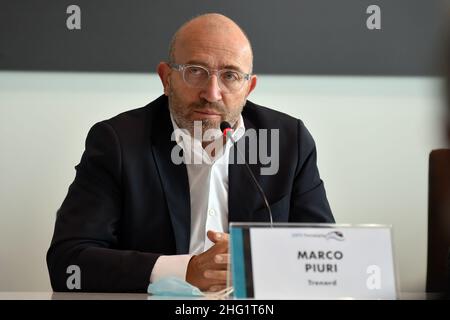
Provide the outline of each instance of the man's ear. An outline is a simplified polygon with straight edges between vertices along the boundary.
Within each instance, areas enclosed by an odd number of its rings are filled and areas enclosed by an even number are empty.
[[[247,96],[255,89],[257,82],[257,77],[256,75],[252,75],[250,81],[249,79],[250,83],[247,94]]]
[[[163,85],[164,91],[164,93],[167,97],[169,94],[170,82],[169,77],[171,70],[170,66],[165,62],[160,62],[157,67],[157,72],[160,78]]]

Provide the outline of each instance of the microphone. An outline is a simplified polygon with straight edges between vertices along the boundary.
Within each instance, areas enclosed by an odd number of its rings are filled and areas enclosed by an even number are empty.
[[[243,160],[249,174],[261,197],[269,214],[270,222],[272,228],[273,226],[273,218],[271,210],[268,201],[262,188],[256,179],[254,175],[246,161],[245,158],[240,151],[236,142],[233,138],[232,136],[233,130],[231,126],[228,122],[224,121],[220,123],[220,129],[225,137],[231,140],[234,145],[236,145],[236,149],[238,154],[242,159]]]

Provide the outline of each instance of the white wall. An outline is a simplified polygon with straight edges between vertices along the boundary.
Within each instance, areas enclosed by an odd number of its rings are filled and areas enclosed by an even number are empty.
[[[427,228],[427,180],[428,154],[431,149],[444,146],[440,120],[441,107],[440,82],[438,78],[268,76],[261,76],[256,90],[250,100],[302,118],[317,142],[320,169],[336,219],[340,223],[380,223],[393,225],[396,259],[402,291],[421,291],[425,287]],[[79,161],[88,129],[96,122],[130,109],[143,106],[162,93],[157,75],[101,73],[81,73],[0,72],[0,291],[48,291],[50,287],[45,261],[45,254],[51,239],[55,215],[74,177],[74,167]]]

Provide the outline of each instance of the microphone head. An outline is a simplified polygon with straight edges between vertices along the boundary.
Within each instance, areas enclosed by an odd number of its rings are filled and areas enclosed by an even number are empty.
[[[223,133],[226,129],[231,129],[231,125],[226,121],[222,121],[220,124],[220,129]]]
[[[224,121],[220,123],[220,128],[224,136],[225,137],[229,137],[230,139],[233,131],[233,130],[231,126],[228,122]]]

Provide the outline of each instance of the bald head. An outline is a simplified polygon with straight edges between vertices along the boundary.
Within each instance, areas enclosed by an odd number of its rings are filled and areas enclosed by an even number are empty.
[[[170,44],[169,53],[169,62],[174,63],[179,63],[180,55],[179,53],[184,50],[189,49],[193,46],[201,46],[205,49],[222,47],[223,51],[235,52],[244,60],[249,64],[250,70],[245,71],[250,73],[253,65],[253,54],[250,42],[244,31],[231,19],[223,15],[215,13],[211,13],[198,16],[184,23],[175,33]]]
[[[183,24],[174,35],[170,46],[169,63],[163,61],[158,64],[157,71],[164,87],[164,93],[168,98],[168,106],[175,121],[180,128],[186,129],[194,136],[194,123],[201,120],[203,133],[210,129],[219,129],[220,122],[227,121],[233,126],[237,124],[242,111],[246,103],[248,95],[255,89],[257,81],[257,76],[252,74],[253,58],[251,46],[247,37],[240,27],[230,19],[220,14],[206,14],[197,17]]]

